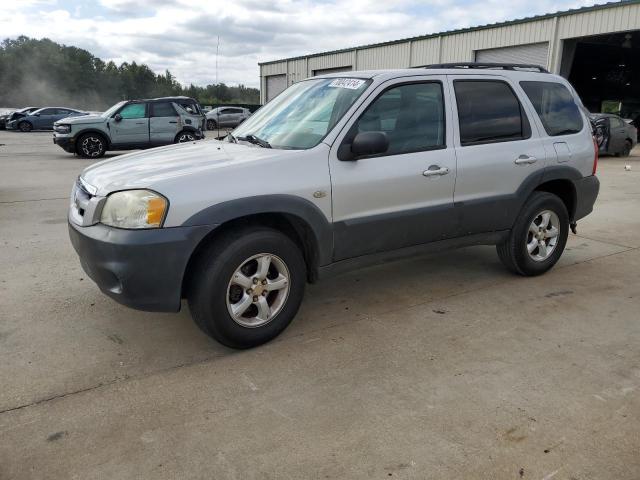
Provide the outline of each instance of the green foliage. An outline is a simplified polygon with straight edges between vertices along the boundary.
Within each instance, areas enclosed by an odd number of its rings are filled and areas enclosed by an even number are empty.
[[[15,39],[5,39],[0,45],[0,107],[43,106],[65,106],[91,110],[101,110],[123,99],[149,98],[174,95],[186,95],[195,98],[203,105],[230,104],[234,103],[259,104],[259,90],[241,85],[232,87],[221,83],[200,87],[192,84],[187,87],[182,86],[167,69],[164,74],[156,74],[146,65],[134,62],[117,65],[112,61],[105,62],[84,49],[61,45],[48,39],[38,40],[22,36]]]

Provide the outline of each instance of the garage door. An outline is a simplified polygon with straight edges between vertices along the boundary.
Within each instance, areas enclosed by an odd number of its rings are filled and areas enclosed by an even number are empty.
[[[280,75],[274,75],[266,77],[266,96],[267,102],[274,98],[279,94],[286,89],[286,77],[285,73]]]
[[[313,71],[313,76],[317,76],[319,75],[336,73],[352,71],[352,67],[351,66],[348,66],[344,67],[331,68],[323,69],[318,69]]]
[[[476,61],[487,63],[518,63],[539,65],[547,67],[548,42],[539,43],[492,49],[482,50],[476,51]]]

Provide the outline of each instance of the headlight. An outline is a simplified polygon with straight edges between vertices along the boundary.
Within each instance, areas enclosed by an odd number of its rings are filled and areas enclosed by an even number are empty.
[[[60,125],[54,125],[54,130],[59,133],[64,133],[62,134],[70,133],[71,129],[71,127],[70,125],[66,125],[62,124]]]
[[[131,190],[112,193],[108,196],[101,214],[101,223],[115,227],[133,229],[138,229],[159,228],[165,218],[168,206],[168,201],[160,195],[154,192],[146,190]]]

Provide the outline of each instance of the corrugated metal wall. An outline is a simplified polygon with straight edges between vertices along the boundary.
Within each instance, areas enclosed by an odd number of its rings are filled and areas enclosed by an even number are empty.
[[[529,21],[436,36],[403,41],[390,44],[357,48],[349,50],[260,64],[261,88],[261,101],[265,101],[266,76],[287,74],[287,85],[311,76],[315,70],[350,67],[354,70],[418,67],[434,63],[465,61],[474,61],[477,51],[504,47],[547,42],[549,46],[546,67],[557,73],[560,68],[562,41],[570,38],[640,29],[640,3],[612,5],[588,11],[569,13]]]

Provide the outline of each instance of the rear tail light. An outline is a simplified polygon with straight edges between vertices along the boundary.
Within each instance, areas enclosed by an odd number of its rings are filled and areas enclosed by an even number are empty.
[[[593,164],[592,175],[595,175],[597,170],[598,161],[599,153],[599,149],[595,136],[593,137],[594,153],[594,157]]]

